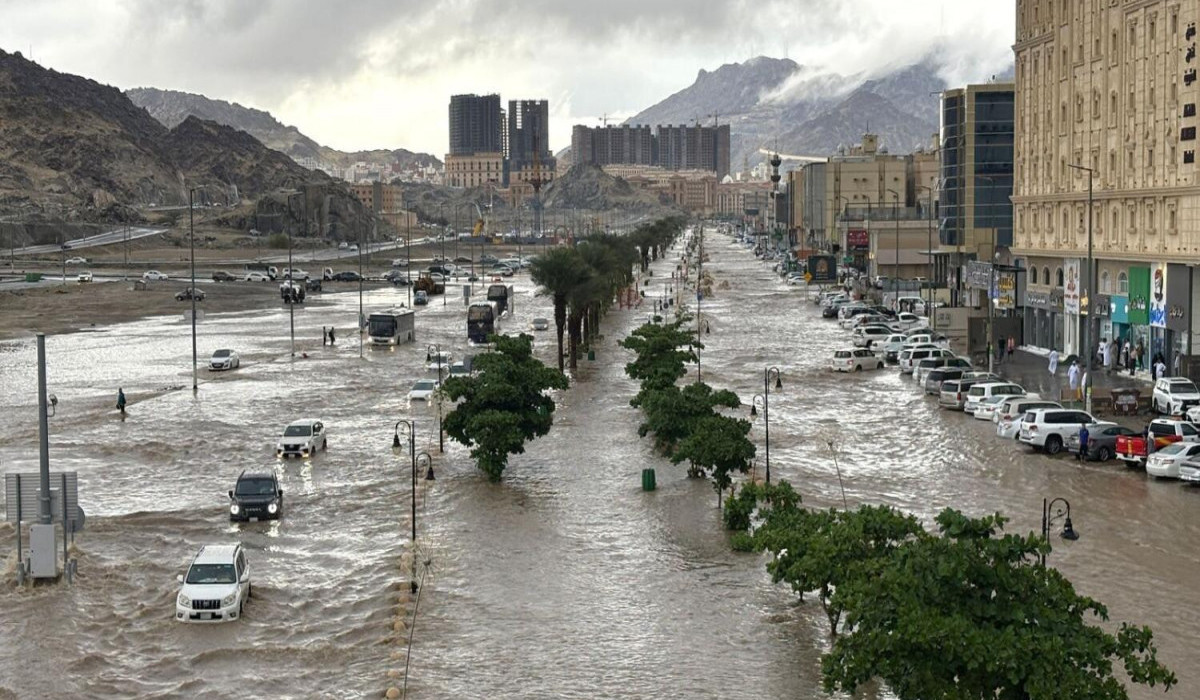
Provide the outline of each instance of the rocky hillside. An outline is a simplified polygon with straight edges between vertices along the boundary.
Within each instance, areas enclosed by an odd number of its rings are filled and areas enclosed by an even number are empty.
[[[652,194],[636,189],[623,179],[606,174],[600,167],[593,164],[573,165],[562,177],[556,179],[543,190],[543,200],[546,208],[590,210],[595,211],[612,209],[649,210],[664,208],[665,204]]]
[[[841,75],[833,71],[800,66],[789,60],[758,57],[741,64],[728,64],[711,73],[701,70],[693,84],[626,120],[629,124],[713,123],[714,119],[731,124],[731,165],[736,171],[746,163],[752,166],[765,158],[759,149],[776,149],[786,154],[820,156],[832,155],[839,146],[857,143],[868,129],[880,135],[882,144],[894,153],[906,153],[927,145],[938,128],[939,97],[931,94],[947,87],[932,59],[875,76]]]
[[[255,199],[283,188],[306,188],[311,199],[335,202],[326,208],[344,211],[347,225],[368,226],[370,216],[345,188],[322,173],[307,170],[243,132],[191,116],[169,130],[116,89],[80,77],[45,69],[18,54],[0,51],[0,167],[0,207],[69,220],[106,220],[116,208],[127,213],[131,207],[186,205],[189,188],[201,187],[204,200],[233,207],[252,206]]]
[[[433,164],[440,168],[441,162],[432,155],[412,152],[405,149],[381,149],[351,152],[343,152],[321,145],[301,132],[294,126],[284,125],[268,112],[192,93],[152,88],[135,88],[125,93],[134,104],[145,109],[152,116],[170,129],[190,117],[213,121],[248,133],[270,148],[296,159],[308,157],[342,167],[358,162],[386,165],[398,163],[403,167],[420,164]]]

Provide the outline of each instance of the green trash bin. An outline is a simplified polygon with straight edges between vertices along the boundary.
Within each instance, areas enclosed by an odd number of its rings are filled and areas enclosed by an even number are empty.
[[[656,488],[656,474],[654,468],[647,468],[642,470],[642,487],[644,491],[654,491]]]
[[[25,273],[25,282],[30,283],[40,282],[42,279],[42,273]]]
[[[594,361],[596,356],[594,350],[588,350],[587,357],[589,361]]]

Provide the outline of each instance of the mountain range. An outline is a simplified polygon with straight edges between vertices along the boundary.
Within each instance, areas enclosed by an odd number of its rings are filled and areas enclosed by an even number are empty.
[[[735,171],[762,161],[766,150],[801,156],[825,157],[860,141],[863,133],[877,133],[883,146],[896,153],[907,153],[930,145],[939,125],[939,92],[948,87],[933,59],[898,68],[876,76],[844,75],[828,70],[802,66],[791,60],[760,56],[741,63],[726,64],[713,71],[700,70],[694,83],[627,119],[626,124],[701,124],[728,123],[731,127],[731,166]]]
[[[305,169],[284,154],[268,148],[248,133],[190,115],[169,129],[116,89],[82,77],[46,69],[16,53],[0,52],[0,162],[0,209],[61,220],[105,221],[137,219],[137,207],[187,205],[190,191],[196,190],[195,198],[236,208],[254,208],[263,196],[285,190],[304,190],[321,231],[345,231],[370,225],[370,215],[344,185],[321,172]],[[294,222],[304,207],[288,205],[289,215]]]
[[[168,128],[173,128],[190,116],[219,123],[248,133],[270,148],[282,152],[295,160],[309,158],[343,168],[358,161],[387,167],[397,162],[402,169],[418,165],[431,165],[441,168],[441,161],[429,154],[413,152],[405,149],[381,149],[351,152],[344,152],[321,145],[304,134],[294,126],[284,125],[268,112],[193,93],[144,87],[127,90],[125,94],[136,105],[143,108],[152,116]]]

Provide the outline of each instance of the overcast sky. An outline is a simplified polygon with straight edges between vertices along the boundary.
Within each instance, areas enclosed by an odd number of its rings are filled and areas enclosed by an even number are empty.
[[[0,48],[25,53],[42,65],[124,88],[144,86],[188,91],[263,109],[322,143],[340,149],[400,147],[442,155],[447,149],[447,108],[450,94],[500,92],[502,99],[547,98],[551,107],[551,148],[567,147],[572,123],[597,123],[601,114],[622,119],[691,84],[698,71],[764,54],[843,73],[876,72],[916,62],[934,50],[951,83],[983,80],[1011,64],[1015,14],[1013,0],[105,0],[0,0]]]

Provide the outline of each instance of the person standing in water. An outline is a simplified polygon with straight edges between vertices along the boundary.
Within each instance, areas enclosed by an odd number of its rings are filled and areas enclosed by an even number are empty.
[[[125,409],[127,402],[127,400],[122,388],[119,388],[116,406],[123,417],[126,414]]]

